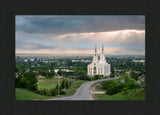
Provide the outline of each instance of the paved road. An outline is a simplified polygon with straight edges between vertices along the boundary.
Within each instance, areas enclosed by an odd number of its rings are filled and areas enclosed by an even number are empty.
[[[75,94],[71,96],[59,98],[47,99],[48,100],[94,100],[91,95],[90,93],[90,89],[91,85],[95,83],[100,81],[104,81],[109,80],[116,79],[118,78],[110,78],[106,79],[102,79],[100,80],[90,81],[85,83],[80,86]]]

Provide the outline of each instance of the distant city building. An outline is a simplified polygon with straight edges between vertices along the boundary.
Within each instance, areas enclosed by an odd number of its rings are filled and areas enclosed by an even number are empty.
[[[45,76],[39,75],[35,76],[38,78],[45,78]]]
[[[124,73],[129,74],[131,73],[131,71],[127,71]]]
[[[63,78],[63,75],[60,76],[59,74],[55,73],[54,79],[55,78]]]
[[[97,50],[95,46],[95,55],[94,55],[92,63],[89,64],[87,68],[88,68],[87,74],[90,76],[98,75],[102,75],[105,76],[110,75],[111,71],[111,69],[110,64],[107,63],[105,59],[104,51],[103,44],[102,47],[102,51],[100,56],[100,60],[99,61],[97,54]]]
[[[56,74],[59,70],[60,69],[54,69],[54,70]]]
[[[43,61],[44,63],[48,63],[50,61]]]
[[[67,72],[73,72],[75,70],[63,69],[54,69],[54,70],[56,74],[59,70]]]
[[[87,63],[92,61],[89,60],[72,60],[72,62],[86,62]]]
[[[34,61],[33,57],[31,60],[30,58],[30,61]]]
[[[139,62],[144,63],[146,61],[144,60],[131,60],[134,62]]]
[[[73,72],[74,70],[65,69],[61,69],[61,71],[69,72]]]
[[[28,59],[24,59],[24,62],[28,62]]]

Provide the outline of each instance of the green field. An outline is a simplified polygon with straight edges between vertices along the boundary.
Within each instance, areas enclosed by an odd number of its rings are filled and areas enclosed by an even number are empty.
[[[15,99],[18,100],[32,100],[43,99],[47,99],[52,97],[50,96],[46,96],[35,93],[26,89],[16,88],[15,89]]]
[[[58,79],[56,78],[42,78],[38,80],[38,89],[45,89],[43,88],[50,89],[55,88],[58,83]],[[61,83],[62,79],[59,79],[59,83]]]
[[[57,97],[68,96],[73,95],[76,91],[77,88],[81,86],[81,84],[82,84],[86,81],[79,80],[75,80],[72,84],[70,88],[66,90],[66,95],[61,95],[57,96],[59,95],[52,97],[54,96],[51,96],[41,95],[33,92],[26,89],[16,88],[15,91],[15,96],[16,100],[36,100],[45,99]],[[43,89],[44,88],[48,89],[55,88],[57,84],[57,79],[53,78],[55,79],[51,78],[45,78],[43,79],[39,79],[38,82],[38,86],[39,90],[41,88]],[[59,82],[63,81],[61,80],[63,79],[59,79]]]
[[[130,89],[132,90],[127,90],[127,93],[126,91],[127,94],[124,94],[124,92],[121,92],[117,94],[113,95],[109,96],[111,95],[101,94],[95,94],[95,95],[98,100],[145,100],[145,91],[144,93],[143,89]]]

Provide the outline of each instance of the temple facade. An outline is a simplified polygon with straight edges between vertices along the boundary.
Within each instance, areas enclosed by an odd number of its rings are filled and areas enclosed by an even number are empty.
[[[88,69],[87,72],[88,76],[92,76],[91,77],[95,75],[101,75],[106,76],[110,75],[111,71],[111,67],[110,64],[107,63],[105,57],[103,45],[102,46],[102,50],[100,56],[100,60],[97,54],[97,50],[95,46],[95,53],[93,57],[92,63],[89,64],[87,68]]]

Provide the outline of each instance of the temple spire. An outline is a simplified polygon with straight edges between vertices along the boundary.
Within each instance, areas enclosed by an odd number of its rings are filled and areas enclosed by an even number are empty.
[[[95,47],[95,56],[97,53],[96,44]]]
[[[102,51],[104,51],[104,48],[102,43]]]

